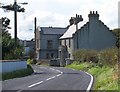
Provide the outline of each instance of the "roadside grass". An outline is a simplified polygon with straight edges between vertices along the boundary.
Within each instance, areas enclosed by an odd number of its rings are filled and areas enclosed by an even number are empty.
[[[118,84],[118,79],[120,83],[120,79],[118,78],[118,74],[117,65],[116,65],[112,67],[105,65],[102,66],[102,67],[96,64],[97,63],[89,62],[85,62],[77,63],[79,62],[74,62],[70,65],[66,66],[68,68],[73,68],[77,70],[82,70],[87,72],[93,75],[95,79],[94,81],[93,90],[119,90],[120,92],[120,89],[117,88],[120,88],[120,84]]]
[[[27,69],[18,70],[11,72],[0,74],[2,77],[1,81],[2,80],[5,80],[15,78],[24,77],[33,73],[34,72],[31,66],[29,65],[27,65]]]

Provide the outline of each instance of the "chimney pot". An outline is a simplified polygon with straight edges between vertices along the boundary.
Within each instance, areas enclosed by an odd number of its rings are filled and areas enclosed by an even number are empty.
[[[92,11],[90,11],[90,14],[92,14]]]
[[[97,10],[96,13],[97,14],[98,14]]]

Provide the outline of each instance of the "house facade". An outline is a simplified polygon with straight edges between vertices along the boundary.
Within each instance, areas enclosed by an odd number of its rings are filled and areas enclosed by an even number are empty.
[[[52,27],[37,27],[37,29],[35,33],[36,37],[35,36],[36,48],[36,58],[37,60],[42,59],[47,59],[58,58],[58,48],[60,44],[59,37],[60,39],[60,35],[61,36],[66,32],[67,28]]]
[[[0,19],[0,51],[2,51],[2,38],[1,40],[2,34],[2,19]],[[2,57],[2,52],[0,52],[0,60],[2,60],[2,58],[1,55]]]
[[[100,20],[99,19],[99,15],[98,13],[94,11],[90,11],[90,14],[88,16],[88,22],[84,21],[85,20],[81,21],[80,21],[76,24],[74,23],[76,22],[74,22],[64,34],[64,35],[60,37],[61,43],[63,44],[60,44],[67,47],[67,51],[68,53],[67,58],[74,60],[72,59],[74,59],[73,54],[73,52],[79,49],[85,49],[92,50],[90,49],[97,50],[101,50],[107,48],[113,47],[115,46],[116,38],[115,36],[109,28]],[[77,20],[73,20],[75,21]]]

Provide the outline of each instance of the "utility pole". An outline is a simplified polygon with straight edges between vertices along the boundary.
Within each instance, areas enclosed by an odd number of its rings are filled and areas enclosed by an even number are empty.
[[[15,31],[14,35],[15,43],[15,48],[17,45],[17,2],[18,1],[14,0],[14,33]]]
[[[17,44],[17,12],[25,12],[25,9],[24,8],[20,8],[22,7],[17,4],[17,0],[14,0],[14,4],[12,6],[12,4],[0,7],[1,8],[7,11],[14,11],[14,35],[15,43],[14,45],[16,48]],[[24,3],[20,3],[18,4],[23,4],[24,5],[29,4],[25,2]]]
[[[37,18],[35,16],[34,21],[34,27],[35,39],[35,59],[37,56],[37,46],[36,35],[37,23]]]

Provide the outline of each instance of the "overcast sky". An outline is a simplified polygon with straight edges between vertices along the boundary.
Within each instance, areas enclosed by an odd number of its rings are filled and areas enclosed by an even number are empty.
[[[28,5],[20,5],[25,8],[25,13],[18,13],[18,38],[25,40],[25,39],[28,40],[32,39],[34,36],[34,17],[37,17],[37,26],[46,27],[52,26],[55,27],[66,27],[69,23],[69,21],[70,17],[74,17],[77,14],[82,15],[83,19],[87,21],[88,19],[88,15],[90,11],[98,11],[99,15],[100,13],[100,17],[99,19],[103,21],[110,29],[113,29],[118,27],[118,4],[119,0],[17,0],[18,3],[27,2],[28,2]],[[11,21],[10,26],[13,28],[9,31],[11,34],[13,38],[14,36],[14,13],[12,12],[4,12],[4,10],[2,9],[0,9],[0,18],[3,17],[8,17]],[[0,3],[2,3],[6,5],[9,4],[13,4],[14,2],[14,0],[0,0]]]

